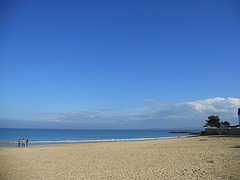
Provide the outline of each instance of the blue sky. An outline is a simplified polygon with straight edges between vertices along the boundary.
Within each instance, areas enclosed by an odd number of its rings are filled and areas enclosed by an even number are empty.
[[[233,124],[237,124],[237,108],[240,108],[240,24],[240,2],[233,0],[192,1],[120,0],[109,0],[69,1],[65,0],[31,1],[8,1],[2,0],[0,6],[0,127],[57,128],[110,129],[138,129],[201,127],[209,115],[219,115],[221,120],[226,120]]]

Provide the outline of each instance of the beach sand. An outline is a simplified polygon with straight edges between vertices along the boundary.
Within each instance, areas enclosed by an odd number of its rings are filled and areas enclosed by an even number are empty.
[[[123,142],[90,143],[32,146],[26,148],[8,147],[0,147],[0,180],[9,179],[59,179],[57,180],[66,179],[240,179],[240,137],[214,136],[203,136],[201,137],[196,137],[172,139],[145,141]]]

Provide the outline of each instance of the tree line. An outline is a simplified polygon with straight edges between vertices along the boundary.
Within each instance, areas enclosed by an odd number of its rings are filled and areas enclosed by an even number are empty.
[[[220,119],[218,115],[214,116],[216,115],[212,115],[208,117],[208,121],[207,119],[206,122],[204,126],[205,127],[218,127],[216,128],[225,127],[229,127],[230,125],[231,124],[227,121],[223,121],[225,122],[221,121],[220,123]]]

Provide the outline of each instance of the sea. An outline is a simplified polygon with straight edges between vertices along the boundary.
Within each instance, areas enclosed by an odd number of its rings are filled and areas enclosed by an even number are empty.
[[[174,130],[93,130],[71,129],[32,129],[4,128],[0,128],[0,146],[17,146],[17,141],[19,140],[26,139],[30,140],[28,145],[40,145],[53,144],[76,143],[83,143],[106,142],[132,141],[154,140],[161,139],[179,138],[184,137],[193,136],[195,135],[190,135],[186,133],[168,133]],[[199,132],[199,130],[194,129],[192,130],[186,130],[192,132]]]

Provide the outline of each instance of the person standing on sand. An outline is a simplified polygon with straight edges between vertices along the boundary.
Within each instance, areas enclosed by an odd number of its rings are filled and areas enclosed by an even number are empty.
[[[25,141],[23,137],[22,143],[22,147],[25,147]]]
[[[18,143],[18,147],[20,147],[21,140],[19,138]]]
[[[28,147],[28,138],[26,141],[26,147]]]

